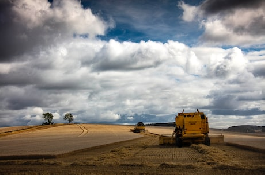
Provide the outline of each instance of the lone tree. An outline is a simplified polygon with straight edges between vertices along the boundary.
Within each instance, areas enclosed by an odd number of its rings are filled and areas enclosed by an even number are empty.
[[[53,114],[49,113],[45,113],[44,112],[43,117],[46,122],[46,120],[48,121],[43,124],[50,124],[48,125],[54,124],[52,122],[53,118]]]
[[[73,115],[70,113],[66,113],[64,117],[64,120],[68,120],[69,124],[70,123],[75,119],[73,119]]]

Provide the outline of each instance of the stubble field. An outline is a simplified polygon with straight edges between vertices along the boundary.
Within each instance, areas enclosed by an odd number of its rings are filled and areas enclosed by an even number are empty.
[[[174,146],[160,146],[158,143],[158,134],[168,134],[172,132],[172,128],[151,127],[147,127],[149,132],[144,134],[136,134],[129,131],[134,127],[132,126],[104,125],[83,124],[81,125],[67,125],[38,130],[30,130],[15,134],[8,135],[0,138],[0,147],[2,151],[0,154],[0,174],[265,174],[265,154],[257,149],[249,150],[223,144],[216,144],[209,147],[201,144],[197,145],[187,145],[182,148],[178,148]],[[225,138],[239,138],[240,134],[225,133]],[[253,137],[247,138],[243,134],[240,141],[249,139],[253,141]],[[264,139],[261,142],[257,141],[257,144],[263,144]]]

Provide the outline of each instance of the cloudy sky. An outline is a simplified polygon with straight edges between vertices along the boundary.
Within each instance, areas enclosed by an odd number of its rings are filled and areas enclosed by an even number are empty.
[[[43,123],[42,114],[48,112],[54,113],[54,122],[65,122],[62,118],[67,111],[73,114],[75,122],[134,123],[139,121],[148,122],[173,122],[176,114],[184,109],[188,112],[203,111],[209,117],[210,127],[221,128],[226,128],[230,126],[246,124],[253,125],[265,125],[265,2],[261,0],[186,0],[182,1],[174,0],[63,0],[46,1],[42,0],[0,0],[0,126],[33,125]]]

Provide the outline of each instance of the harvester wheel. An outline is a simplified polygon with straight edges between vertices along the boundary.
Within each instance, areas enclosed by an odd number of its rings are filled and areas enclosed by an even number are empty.
[[[206,136],[208,137],[205,137],[205,145],[210,146],[210,137]]]
[[[182,139],[178,137],[176,137],[176,147],[177,145],[180,149],[182,146]]]

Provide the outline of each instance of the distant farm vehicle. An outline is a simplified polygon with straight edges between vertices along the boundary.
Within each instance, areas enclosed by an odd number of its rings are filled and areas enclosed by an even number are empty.
[[[159,143],[160,145],[167,144],[174,144],[179,147],[182,147],[183,143],[203,143],[206,145],[210,146],[211,141],[209,135],[209,128],[208,119],[205,114],[197,109],[197,112],[191,113],[184,113],[184,110],[175,117],[175,122],[176,124],[175,129],[172,134],[172,136],[161,135],[159,139]],[[222,140],[223,142],[224,137],[220,135],[220,140]]]
[[[145,126],[143,122],[139,122],[135,125],[134,129],[131,129],[132,132],[136,133],[140,133],[145,132]]]

